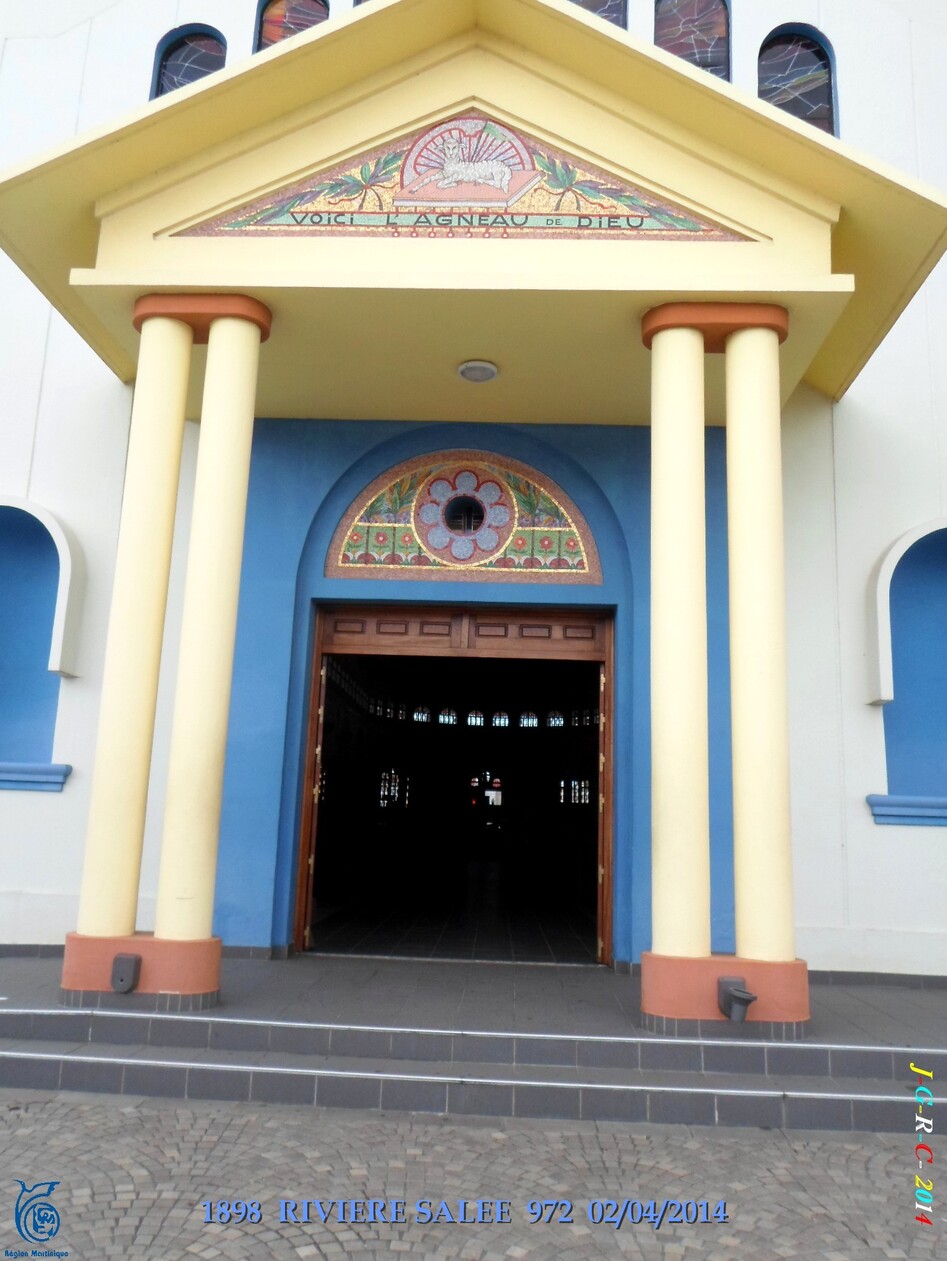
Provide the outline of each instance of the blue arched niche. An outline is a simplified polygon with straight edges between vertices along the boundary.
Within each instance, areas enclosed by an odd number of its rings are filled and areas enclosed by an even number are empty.
[[[890,621],[894,694],[883,710],[889,794],[868,798],[878,823],[904,823],[947,826],[947,652],[943,649],[947,632],[947,527],[926,533],[906,550],[895,567],[890,586]]]
[[[41,522],[25,510],[0,504],[0,764],[50,763],[60,683],[59,677],[47,669],[59,578],[59,559],[56,544]]]

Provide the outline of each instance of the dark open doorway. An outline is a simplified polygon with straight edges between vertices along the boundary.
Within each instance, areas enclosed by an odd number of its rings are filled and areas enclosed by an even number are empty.
[[[610,610],[564,606],[322,605],[316,615],[294,912],[294,947],[351,953],[547,962],[611,962],[612,909],[613,620]]]
[[[314,841],[309,947],[316,950],[379,955],[544,962],[595,962],[598,958],[601,665],[587,661],[327,654],[324,659],[317,826]]]

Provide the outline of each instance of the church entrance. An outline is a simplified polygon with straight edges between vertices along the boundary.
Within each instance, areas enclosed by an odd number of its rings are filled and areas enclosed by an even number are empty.
[[[611,616],[572,610],[342,607],[319,610],[296,906],[297,948],[333,953],[520,962],[609,962],[611,893],[610,776]]]

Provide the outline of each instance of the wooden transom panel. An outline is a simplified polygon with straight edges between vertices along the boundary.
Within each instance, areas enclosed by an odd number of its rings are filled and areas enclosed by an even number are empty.
[[[544,608],[490,609],[465,609],[412,606],[334,606],[323,609],[322,649],[323,653],[422,656],[535,658],[605,661],[610,613],[602,610],[561,610]]]

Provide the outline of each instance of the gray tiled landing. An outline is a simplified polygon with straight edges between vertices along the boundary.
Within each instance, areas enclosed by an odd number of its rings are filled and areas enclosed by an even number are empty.
[[[386,1027],[612,1037],[649,1036],[640,1027],[640,981],[600,966],[545,966],[302,955],[285,960],[224,958],[219,1016],[251,1020]],[[834,973],[831,981],[812,983],[812,1016],[807,1043],[844,1046],[947,1047],[947,988],[923,988],[918,982],[846,985]],[[58,1010],[61,959],[49,957],[0,957],[0,1007]],[[741,1041],[754,1039],[752,1024],[741,1027],[720,1026],[720,1032]],[[704,1038],[717,1031],[700,1030]]]

